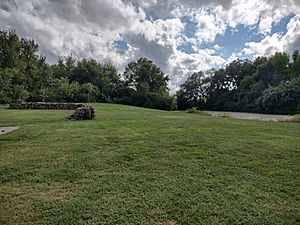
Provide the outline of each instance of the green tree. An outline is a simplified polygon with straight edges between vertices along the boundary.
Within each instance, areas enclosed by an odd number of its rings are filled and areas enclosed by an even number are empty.
[[[71,55],[70,55],[66,57],[59,57],[57,62],[58,63],[51,66],[51,70],[54,78],[70,78],[72,72],[76,65],[76,59]]]
[[[135,105],[153,108],[163,109],[167,109],[169,110],[175,108],[175,105],[170,105],[175,102],[168,92],[168,86],[167,88],[169,78],[150,60],[145,58],[141,58],[136,62],[131,62],[126,66],[125,71],[123,75],[124,79],[123,88],[122,90],[125,90],[124,87],[127,87],[127,91],[131,95],[125,100],[129,100],[129,103]]]
[[[274,87],[270,87],[266,89],[262,95],[258,99],[258,107],[261,112],[273,113],[292,114],[300,112],[300,76],[291,80],[283,82],[279,85]]]
[[[141,58],[136,62],[132,62],[127,65],[125,69],[124,76],[126,84],[130,87],[137,91],[144,88],[145,85],[147,85],[149,89],[149,92],[167,92],[168,90],[167,84],[168,84],[169,79],[160,69],[160,68],[155,65],[151,60],[145,58]]]
[[[291,69],[292,77],[295,77],[300,76],[300,58],[299,51],[295,51],[293,54],[292,59],[293,57],[293,62],[291,64]]]
[[[94,85],[90,83],[86,83],[82,85],[81,86],[79,92],[79,101],[84,102],[95,102],[97,98],[98,92],[98,88]]]
[[[52,85],[49,92],[49,99],[51,99],[52,101],[56,101],[65,102],[63,101],[70,102],[75,102],[79,99],[78,98],[80,91],[80,84],[77,82],[70,82],[68,78],[61,78],[53,81]]]
[[[12,85],[13,87],[12,81],[12,77],[13,77],[11,72],[10,70],[12,69],[0,69],[0,103],[4,103],[11,102],[12,100],[12,95],[11,97],[12,91]]]
[[[28,99],[29,95],[29,93],[26,88],[22,85],[15,85],[12,87],[11,94],[12,98],[14,102],[24,102]]]
[[[213,72],[214,71],[210,71],[206,74],[201,71],[197,73],[194,73],[190,76],[187,79],[180,87],[180,89],[177,93],[177,107],[181,110],[194,107],[200,108],[204,108],[207,101],[209,97],[209,92],[211,85],[211,77],[210,77],[206,75]]]
[[[20,61],[20,52],[21,44],[19,40],[19,38],[16,34],[15,31],[9,31],[1,30],[0,33],[0,67],[3,68],[12,68],[17,67]]]

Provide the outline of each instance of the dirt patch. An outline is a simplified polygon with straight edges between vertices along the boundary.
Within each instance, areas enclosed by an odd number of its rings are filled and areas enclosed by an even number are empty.
[[[0,127],[0,135],[8,133],[18,129],[20,127]]]
[[[164,221],[156,222],[157,225],[178,225],[178,223],[174,220],[168,220]]]
[[[14,184],[6,183],[8,184],[3,184],[0,188],[0,200],[1,204],[0,217],[0,224],[41,224],[39,220],[38,221],[38,216],[32,207],[34,202],[30,195],[30,194],[26,188],[18,186],[19,185],[14,186]]]
[[[67,202],[71,200],[73,198],[74,194],[72,191],[65,187],[57,186],[54,186],[50,187],[46,190],[44,192],[40,192],[38,198],[41,199],[51,199],[62,202]]]

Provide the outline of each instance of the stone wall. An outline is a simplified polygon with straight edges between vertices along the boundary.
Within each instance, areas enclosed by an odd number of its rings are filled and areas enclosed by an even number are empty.
[[[11,109],[46,109],[65,110],[74,110],[78,108],[87,107],[88,107],[86,104],[82,103],[58,103],[40,102],[29,102],[25,103],[10,103],[8,108]]]
[[[65,110],[75,110],[75,111],[72,115],[68,117],[68,119],[73,120],[90,120],[94,118],[95,116],[95,109],[83,103],[62,103],[32,102],[29,102],[25,103],[10,103],[8,109],[44,109]]]

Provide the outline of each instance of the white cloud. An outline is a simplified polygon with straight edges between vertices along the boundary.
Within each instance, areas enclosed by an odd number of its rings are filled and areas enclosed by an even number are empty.
[[[226,60],[219,56],[213,55],[215,51],[211,49],[202,49],[192,54],[188,54],[180,51],[176,51],[169,57],[168,64],[168,69],[169,67],[168,73],[171,79],[170,86],[173,93],[177,90],[179,84],[183,82],[188,76],[195,72],[204,71],[217,66],[224,64]]]
[[[73,1],[43,0],[39,1],[35,0],[29,1],[23,1],[19,0],[15,1],[5,1],[5,10],[0,10],[0,19],[3,28],[8,28],[15,29],[23,37],[34,37],[40,45],[40,50],[41,54],[45,54],[50,62],[55,62],[59,55],[65,56],[71,53],[76,57],[81,58],[94,58],[100,61],[105,60],[110,60],[115,62],[116,64],[121,65],[128,61],[133,55],[134,49],[130,48],[126,54],[118,52],[114,45],[112,44],[114,40],[120,39],[120,33],[131,30],[134,30],[145,16],[142,11],[138,12],[132,5],[124,5],[121,0],[117,0],[112,4],[107,0],[101,0],[101,8],[98,0],[92,0],[87,2],[83,1]],[[97,14],[98,12],[102,16],[100,20]]]
[[[234,28],[239,25],[243,25],[249,27],[258,25],[259,31],[262,34],[269,34],[271,31],[272,25],[277,23],[284,17],[293,14],[300,14],[300,5],[298,0],[250,0],[252,1],[244,0],[233,0],[232,7],[227,11],[223,10],[218,12],[221,16],[226,22],[230,27]]]
[[[208,69],[212,67],[221,65],[242,55],[234,52],[228,60],[216,55],[216,51],[222,51],[226,46],[220,47],[215,41],[218,35],[223,35],[228,28],[237,29],[237,25],[243,25],[251,29],[257,26],[259,34],[263,35],[262,41],[247,43],[242,53],[252,55],[268,55],[278,51],[292,51],[300,47],[300,24],[299,20],[300,10],[299,0],[188,0],[182,1],[176,0],[64,0],[0,0],[0,28],[8,28],[15,29],[20,36],[30,38],[35,38],[40,45],[40,53],[46,55],[50,63],[54,63],[59,55],[67,55],[71,53],[78,58],[94,58],[99,61],[110,60],[117,64],[121,70],[125,64],[140,57],[148,57],[161,67],[171,78],[170,86],[173,91],[189,73]],[[291,14],[296,15],[288,25],[286,34],[270,34],[272,26],[286,16]],[[193,36],[185,34],[185,25],[181,20],[181,16],[189,16],[196,26]],[[122,40],[128,43],[128,50],[121,52],[113,42],[118,40]],[[190,54],[177,50],[180,45],[190,43],[194,53]],[[208,50],[207,44],[212,44]]]
[[[237,54],[236,53],[232,53],[228,59],[227,59],[225,64],[228,64],[238,59],[239,58]]]
[[[287,26],[287,33],[283,35],[284,34],[278,34],[276,33],[270,36],[266,36],[262,41],[258,42],[250,42],[245,44],[246,48],[244,48],[242,52],[247,55],[251,55],[256,56],[264,55],[268,56],[274,54],[275,52],[279,52],[286,51],[291,54],[294,50],[300,49],[300,15],[297,15],[291,19]]]
[[[140,34],[144,36],[147,41],[154,41],[158,44],[164,47],[169,46],[175,46],[176,44],[176,39],[178,39],[181,35],[182,30],[183,32],[184,26],[179,18],[174,18],[172,19],[162,20],[160,19],[153,22],[149,21],[147,21],[143,22],[137,31],[137,34]]]
[[[218,51],[219,49],[220,51],[223,47],[222,48],[219,44],[215,44],[213,48]]]
[[[283,36],[282,40],[285,52],[286,51],[291,52],[298,49],[299,51],[300,49],[300,14],[298,14],[298,15],[291,19],[287,26],[287,33]]]
[[[214,13],[208,10],[202,10],[196,13],[195,12],[194,21],[197,22],[197,30],[195,35],[198,42],[203,43],[201,42],[211,43],[209,42],[214,42],[216,37],[218,34],[222,34],[224,33],[226,29],[226,25],[222,19],[217,15],[217,11],[221,9],[217,8]]]

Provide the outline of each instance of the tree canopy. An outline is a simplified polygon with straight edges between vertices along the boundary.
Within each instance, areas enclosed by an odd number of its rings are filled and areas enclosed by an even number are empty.
[[[71,54],[67,57],[59,57],[57,63],[52,65],[47,64],[45,58],[38,55],[38,46],[34,40],[29,40],[18,37],[14,31],[0,31],[0,103],[31,101],[88,102],[110,102],[121,103],[154,108],[171,110],[175,108],[175,98],[170,97],[167,86],[168,78],[152,61],[145,58],[141,58],[136,62],[132,62],[128,64],[124,73],[120,74],[116,66],[111,63],[100,63],[93,59],[88,59],[76,60]]]
[[[299,51],[295,51],[291,56],[286,53],[277,53],[269,57],[259,57],[253,60],[235,60],[223,68],[197,72],[190,75],[182,85],[174,97],[169,94],[168,84],[169,78],[154,62],[146,58],[131,62],[125,67],[124,73],[120,73],[114,63],[101,63],[93,59],[76,60],[72,55],[65,57],[59,57],[56,64],[50,65],[46,62],[46,58],[38,54],[39,45],[33,40],[21,38],[13,31],[0,30],[0,103],[31,101],[74,102],[110,102],[168,110],[172,110],[177,108],[182,110],[194,107],[201,109],[255,112],[292,114],[300,111],[300,58]]]
[[[268,58],[264,57],[257,57],[254,61],[244,60],[238,60],[234,61],[225,67],[218,70],[194,73],[182,84],[180,89],[177,93],[178,105],[179,110],[194,107],[212,110],[239,111],[252,112],[275,113],[292,114],[300,111],[300,57],[297,51],[293,55],[291,61],[286,53],[276,53],[272,56]]]

